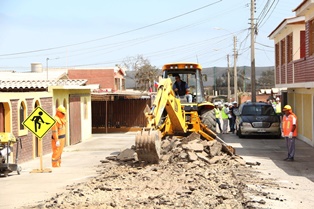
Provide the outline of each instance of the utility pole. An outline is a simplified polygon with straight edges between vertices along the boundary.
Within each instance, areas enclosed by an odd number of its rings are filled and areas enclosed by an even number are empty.
[[[213,67],[214,73],[214,96],[218,96],[216,94],[216,67],[215,66]]]
[[[237,65],[236,67],[237,55],[236,45],[237,37],[235,36],[233,37],[234,41],[234,87],[235,101],[238,101],[237,94]]]
[[[254,14],[255,10],[255,0],[251,0],[251,92],[251,98],[252,102],[256,102],[256,93],[255,70],[255,34]]]
[[[228,85],[227,92],[228,90],[227,95],[227,102],[230,102],[230,66],[229,57],[229,53],[227,56],[228,69],[227,70],[227,81]]]

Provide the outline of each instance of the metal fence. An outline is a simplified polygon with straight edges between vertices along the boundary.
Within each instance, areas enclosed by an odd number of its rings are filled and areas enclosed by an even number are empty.
[[[108,101],[92,101],[92,125],[93,129],[106,128],[112,128],[133,127],[142,127],[146,126],[147,121],[145,117],[143,112],[146,106],[151,104],[151,99],[120,99],[122,100]]]

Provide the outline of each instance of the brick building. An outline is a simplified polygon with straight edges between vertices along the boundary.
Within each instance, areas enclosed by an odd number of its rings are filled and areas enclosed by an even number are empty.
[[[295,17],[286,18],[270,33],[269,38],[274,40],[275,50],[275,86],[278,88],[287,88],[287,90],[282,96],[282,105],[288,104],[292,106],[293,110],[298,117],[298,138],[313,146],[314,146],[314,142],[313,138],[314,134],[314,120],[313,116],[314,112],[314,33],[314,0],[304,0],[293,10],[295,13]]]
[[[69,69],[67,73],[67,76],[71,79],[86,79],[87,81],[87,85],[95,84],[99,85],[99,89],[104,89],[110,92],[125,90],[125,79],[124,77],[126,74],[124,69],[119,67],[114,67],[110,68],[87,68]]]
[[[14,72],[0,72],[1,79],[0,84],[0,132],[12,133],[17,138],[21,139],[23,148],[19,150],[19,163],[28,161],[40,156],[39,140],[33,133],[23,126],[22,122],[32,113],[35,108],[39,106],[47,112],[50,116],[55,116],[56,108],[61,104],[65,106],[67,111],[66,118],[68,122],[66,129],[66,147],[89,139],[91,136],[91,91],[90,87],[86,86],[86,80],[70,80],[63,77],[63,73],[58,72],[54,77],[52,71],[49,76],[50,80],[45,80],[47,73],[42,71],[36,72],[18,73]],[[51,153],[51,131],[48,131],[46,135],[41,139],[43,145],[42,155]],[[12,157],[10,161],[12,161],[17,149],[14,143]],[[31,78],[36,80],[28,80]]]

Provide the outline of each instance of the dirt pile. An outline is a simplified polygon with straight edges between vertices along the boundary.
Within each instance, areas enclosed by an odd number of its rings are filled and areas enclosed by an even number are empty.
[[[67,186],[66,191],[55,196],[36,205],[28,208],[147,208],[214,208],[218,209],[235,208],[263,208],[265,201],[270,194],[263,192],[261,187],[266,187],[273,184],[271,180],[259,178],[252,166],[259,163],[249,163],[249,165],[239,156],[230,156],[221,151],[222,147],[220,143],[216,141],[202,141],[198,135],[191,135],[183,139],[175,138],[163,140],[162,145],[162,155],[160,163],[151,165],[136,161],[136,154],[134,149],[128,149],[122,152],[117,156],[111,156],[102,161],[97,170],[98,176],[80,184],[71,185]]]

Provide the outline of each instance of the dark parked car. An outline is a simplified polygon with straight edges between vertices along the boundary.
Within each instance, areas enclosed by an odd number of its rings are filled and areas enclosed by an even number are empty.
[[[237,117],[236,120],[236,131],[237,135],[241,138],[245,136],[256,135],[263,135],[272,136],[276,138],[281,138],[280,119],[275,112],[273,106],[267,103],[263,102],[246,102],[241,104],[236,112]]]

